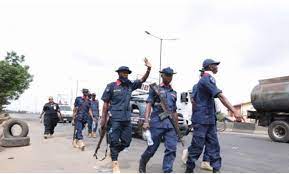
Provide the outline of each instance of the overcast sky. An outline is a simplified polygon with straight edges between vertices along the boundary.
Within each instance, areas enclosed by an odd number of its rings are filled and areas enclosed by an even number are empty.
[[[159,56],[159,40],[145,34],[145,30],[163,38],[179,38],[175,41],[163,41],[163,67],[170,66],[177,72],[173,80],[173,86],[179,93],[192,88],[193,84],[197,82],[202,62],[205,58],[212,58],[221,62],[216,78],[217,84],[233,104],[249,101],[252,88],[258,84],[258,80],[268,78],[289,75],[289,1],[267,0],[255,1],[251,0],[185,1],[158,1],[154,0],[136,1],[87,1],[83,0],[77,1],[70,0],[66,1],[55,0],[39,1],[30,1],[0,0],[0,59],[3,59],[7,51],[13,50],[26,56],[26,64],[31,67],[30,71],[34,76],[34,80],[29,89],[18,100],[14,102],[7,108],[34,111],[39,111],[50,95],[55,97],[59,94],[75,96],[77,80],[79,81],[79,90],[84,87],[88,88],[100,98],[107,83],[114,81],[118,77],[114,71],[121,65],[129,66],[133,73],[129,78],[133,80],[139,74],[143,74],[146,69],[142,59],[147,56],[153,65],[152,78],[158,78]]]

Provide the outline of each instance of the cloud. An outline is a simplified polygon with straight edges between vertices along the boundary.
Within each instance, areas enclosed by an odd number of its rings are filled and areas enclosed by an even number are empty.
[[[178,72],[173,81],[174,88],[179,92],[191,89],[193,84],[197,82],[202,62],[205,58],[213,58],[221,61],[217,82],[219,86],[233,103],[250,100],[251,89],[257,84],[259,79],[279,76],[288,75],[288,35],[288,1],[250,1],[246,0],[234,1],[225,0],[217,1],[120,1],[37,1],[31,0],[25,1],[0,1],[0,20],[2,25],[0,36],[0,57],[7,51],[14,50],[18,53],[26,55],[26,63],[31,67],[30,71],[35,77],[30,89],[25,92],[18,101],[14,102],[10,107],[36,111],[41,109],[43,103],[47,101],[47,96],[62,93],[66,95],[78,95],[81,88],[86,87],[97,93],[98,98],[100,98],[105,86],[117,78],[115,69],[122,65],[127,65],[134,71],[130,78],[134,79],[146,71],[142,59],[146,56],[152,61],[153,68],[150,76],[158,80],[160,41],[143,33],[147,30],[156,35],[167,38],[180,38],[177,41],[163,41],[162,67],[169,66],[173,68]],[[79,84],[77,91],[76,87],[77,80]]]

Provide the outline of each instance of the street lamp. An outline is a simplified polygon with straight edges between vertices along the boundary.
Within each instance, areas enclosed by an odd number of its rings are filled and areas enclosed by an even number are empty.
[[[162,56],[162,44],[163,40],[179,40],[176,38],[162,38],[154,35],[147,31],[145,31],[145,33],[160,40],[160,58],[159,71],[161,71]],[[159,83],[160,85],[160,80],[161,78],[159,73],[159,75]]]

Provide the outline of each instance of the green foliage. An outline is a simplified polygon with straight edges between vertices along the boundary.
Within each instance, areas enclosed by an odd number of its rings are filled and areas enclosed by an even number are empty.
[[[218,112],[217,115],[217,121],[222,122],[223,122],[225,118],[225,114],[221,112]]]
[[[0,61],[0,112],[3,110],[4,106],[10,104],[8,100],[14,100],[18,99],[23,92],[27,89],[29,88],[29,84],[33,81],[33,76],[28,72],[29,68],[29,66],[23,64],[25,60],[25,56],[21,55],[22,56],[18,56],[17,53],[12,51],[11,53],[7,52],[7,57],[6,55],[5,60]]]

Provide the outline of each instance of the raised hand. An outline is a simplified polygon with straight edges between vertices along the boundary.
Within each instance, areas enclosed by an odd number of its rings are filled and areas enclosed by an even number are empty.
[[[153,66],[151,64],[145,56],[144,60],[145,64],[146,67],[151,68]]]

